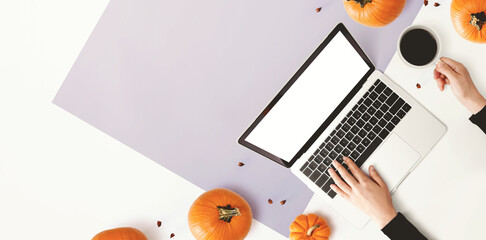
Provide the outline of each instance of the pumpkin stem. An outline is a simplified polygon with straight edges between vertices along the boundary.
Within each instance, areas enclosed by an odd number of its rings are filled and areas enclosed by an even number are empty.
[[[230,207],[232,206],[228,205],[224,207],[218,206],[217,207],[219,214],[219,220],[221,220],[230,223],[233,216],[240,216],[241,214],[238,208],[232,208]]]
[[[320,226],[321,225],[317,224],[313,226],[309,229],[308,228],[307,235],[307,236],[311,236],[314,230],[320,227]]]
[[[480,13],[472,14],[471,15],[471,19],[470,24],[476,27],[478,31],[481,31],[482,27],[486,22],[486,16],[485,12],[478,12]]]
[[[365,5],[372,2],[372,0],[346,0],[349,1],[355,1],[355,2],[360,4],[361,8],[364,8]]]

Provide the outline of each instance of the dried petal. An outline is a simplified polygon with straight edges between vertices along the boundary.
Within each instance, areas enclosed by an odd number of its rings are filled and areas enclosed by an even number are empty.
[[[440,6],[441,5],[437,2],[435,2],[434,5],[436,7]]]
[[[175,234],[173,233],[171,233],[170,238],[176,237],[175,236]]]
[[[157,221],[157,226],[160,227],[161,227],[162,223],[161,221]]]
[[[424,6],[427,6],[428,4],[428,0],[424,0]]]
[[[240,167],[244,166],[245,164],[241,162],[239,162],[238,165]]]
[[[322,7],[320,7],[315,10],[316,12],[320,12],[322,9]]]
[[[279,203],[282,205],[284,205],[286,202],[286,200],[283,200]]]
[[[273,204],[273,200],[269,199],[268,198],[268,203],[271,204]]]
[[[420,89],[421,87],[421,86],[418,82],[416,85],[417,89]]]

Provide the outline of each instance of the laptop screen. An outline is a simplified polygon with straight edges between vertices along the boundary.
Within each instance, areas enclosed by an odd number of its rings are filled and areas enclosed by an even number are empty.
[[[267,152],[284,160],[289,161],[302,149],[304,145],[358,83],[370,70],[370,66],[357,51],[340,30],[335,36],[283,95],[254,128],[244,140]]]

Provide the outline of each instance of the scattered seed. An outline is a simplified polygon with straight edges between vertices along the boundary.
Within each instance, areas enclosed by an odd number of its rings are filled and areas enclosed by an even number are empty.
[[[440,3],[436,2],[434,4],[435,8],[436,7],[440,6]]]
[[[283,200],[279,203],[282,205],[284,205],[286,202],[286,200]]]
[[[157,226],[160,227],[161,227],[162,223],[161,221],[157,221]]]
[[[320,7],[315,10],[317,13],[321,11],[322,9],[322,7]]]
[[[273,204],[273,200],[269,199],[268,198],[268,203],[271,204]]]
[[[428,0],[424,0],[424,6],[427,6],[428,4]]]
[[[239,162],[238,165],[240,167],[244,166],[245,164],[241,162]]]
[[[417,89],[420,89],[421,87],[421,86],[418,82],[416,85]]]
[[[170,238],[176,237],[175,236],[175,234],[173,233],[171,233]]]

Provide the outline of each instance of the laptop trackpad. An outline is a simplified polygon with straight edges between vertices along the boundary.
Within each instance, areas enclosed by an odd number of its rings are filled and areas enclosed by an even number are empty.
[[[402,140],[399,136],[394,133],[392,133],[382,146],[380,146],[362,166],[361,169],[368,174],[369,166],[373,165],[385,182],[390,190],[397,186],[397,185],[416,162],[421,157],[419,153],[415,151],[412,147]]]

